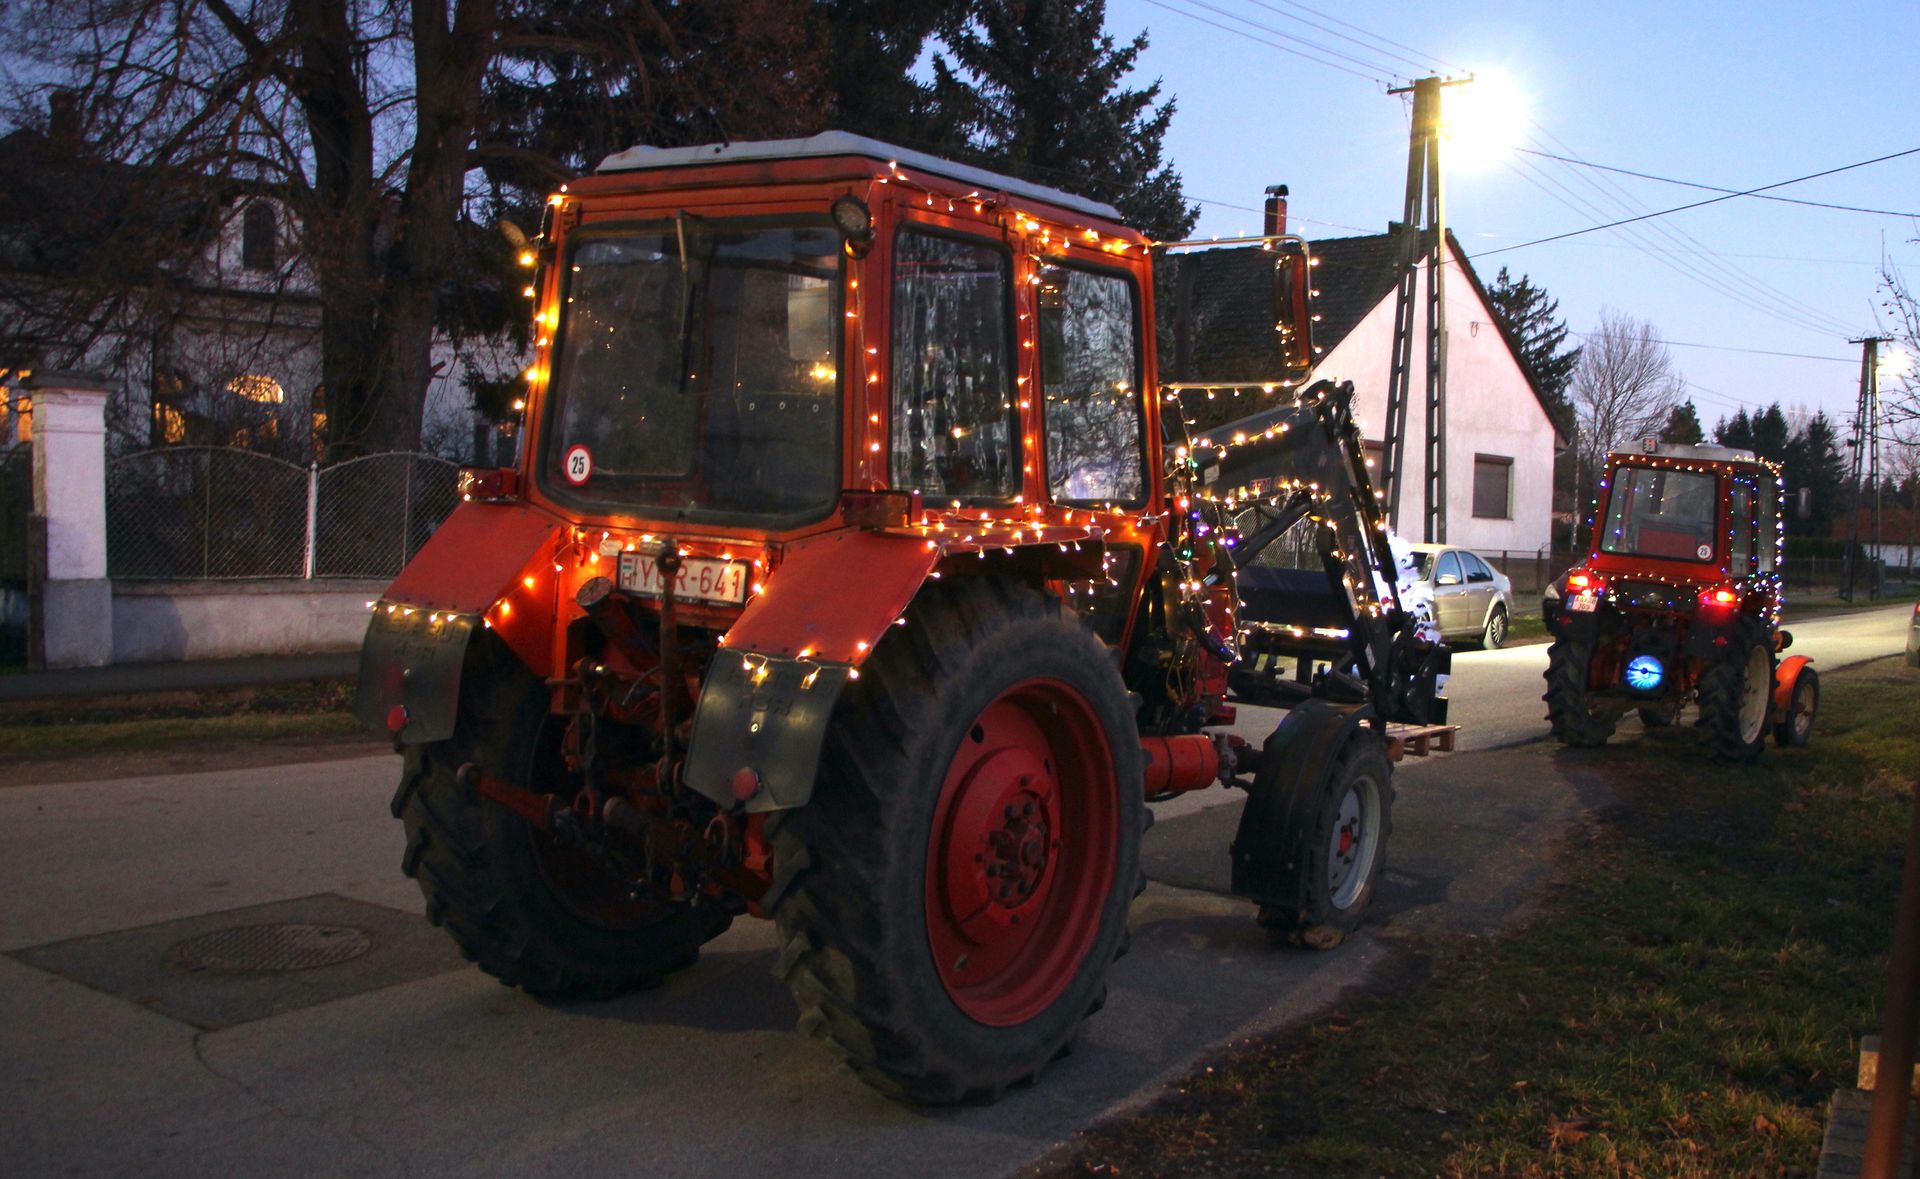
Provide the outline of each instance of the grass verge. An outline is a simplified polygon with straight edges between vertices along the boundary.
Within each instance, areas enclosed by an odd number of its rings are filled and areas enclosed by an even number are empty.
[[[268,687],[158,693],[95,699],[14,702],[0,710],[0,762],[56,761],[73,758],[204,749],[214,751],[245,743],[288,743],[354,739],[361,732],[351,714],[353,683],[349,680],[325,680]]]
[[[1622,805],[1563,849],[1548,897],[1526,925],[1490,941],[1410,944],[1425,981],[1362,999],[1305,1031],[1240,1047],[1196,1072],[1145,1112],[1093,1129],[1051,1175],[1273,1174],[1307,1176],[1740,1176],[1813,1174],[1829,1095],[1851,1082],[1857,1035],[1877,1029],[1911,789],[1920,761],[1912,720],[1919,681],[1893,659],[1829,676],[1812,748],[1768,755],[1754,768],[1714,767],[1700,760],[1690,728],[1652,733],[1578,758],[1615,778]]]

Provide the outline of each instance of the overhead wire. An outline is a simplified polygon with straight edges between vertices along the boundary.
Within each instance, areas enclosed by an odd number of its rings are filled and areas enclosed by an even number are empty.
[[[1646,221],[1624,236],[1632,237],[1644,231],[1663,239],[1678,250],[1697,254],[1699,263],[1707,272],[1716,273],[1743,296],[1751,289],[1763,292],[1782,307],[1796,309],[1805,320],[1801,325],[1822,334],[1852,332],[1852,324],[1802,300],[1729,261],[1678,225],[1661,221]],[[1615,180],[1570,170],[1574,180],[1611,201],[1616,208],[1633,213],[1646,212],[1646,206]],[[1569,157],[1579,158],[1549,131],[1534,123],[1535,129],[1559,146]],[[1731,294],[1728,288],[1709,283],[1710,288]]]
[[[1419,50],[1373,33],[1359,26],[1332,15],[1289,0],[1279,0],[1286,8],[1308,13],[1360,33],[1370,40],[1362,40],[1294,14],[1264,0],[1246,0],[1251,4],[1289,19],[1415,67],[1424,73],[1438,73],[1434,66],[1445,66],[1462,73],[1471,72],[1423,53]],[[1381,50],[1382,45],[1391,48]]]
[[[1503,253],[1662,217],[1766,191],[1919,153],[1920,148],[1913,148],[1745,190],[1734,191],[1699,201],[1654,211],[1598,225],[1588,226],[1501,248],[1489,253]]]
[[[1255,35],[1186,10],[1174,7],[1165,0],[1143,0],[1147,4],[1210,26],[1228,33],[1359,78],[1382,87],[1388,86],[1396,71],[1374,65],[1369,67],[1388,76],[1384,78],[1364,72]],[[1196,3],[1200,0],[1187,0]]]
[[[1560,155],[1535,148],[1528,148],[1515,145],[1512,150],[1580,167],[1712,192],[1734,195],[1748,195],[1756,199],[1825,209],[1895,217],[1920,218],[1920,212],[1875,209],[1757,192],[1743,193],[1738,190],[1668,177],[1619,167],[1600,164],[1576,157]]]
[[[1664,250],[1640,229],[1635,227],[1626,229],[1622,235],[1649,258],[1665,268],[1735,303],[1795,327],[1825,335],[1831,330],[1803,317],[1790,314],[1787,308],[1770,303],[1701,269],[1689,259],[1677,258]],[[1607,215],[1586,197],[1576,193],[1529,161],[1508,161],[1508,167],[1558,203],[1583,216],[1597,217]],[[1502,251],[1494,250],[1481,253],[1479,257],[1484,258]]]

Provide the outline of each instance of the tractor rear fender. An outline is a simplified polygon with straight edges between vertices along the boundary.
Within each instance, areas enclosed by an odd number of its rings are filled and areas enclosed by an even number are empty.
[[[686,785],[726,809],[742,801],[750,813],[798,807],[810,799],[826,734],[839,694],[917,594],[942,554],[920,537],[848,529],[789,544],[763,592],[754,597],[726,637],[703,682],[683,774]]]
[[[1812,661],[1809,657],[1802,655],[1792,655],[1781,660],[1776,669],[1773,687],[1770,722],[1776,722],[1787,717],[1791,713],[1793,691],[1802,669]]]
[[[1315,802],[1327,784],[1348,741],[1377,739],[1365,725],[1373,716],[1372,706],[1311,699],[1291,709],[1266,741],[1232,847],[1231,891],[1265,905],[1298,906],[1305,902],[1305,875]]]
[[[361,654],[354,715],[364,727],[391,733],[404,745],[438,741],[452,736],[468,642],[476,630],[491,626],[524,662],[544,674],[547,643],[552,633],[552,576],[534,577],[534,589],[524,585],[530,565],[545,573],[563,525],[543,513],[517,505],[496,505],[464,502],[446,519],[374,606]]]

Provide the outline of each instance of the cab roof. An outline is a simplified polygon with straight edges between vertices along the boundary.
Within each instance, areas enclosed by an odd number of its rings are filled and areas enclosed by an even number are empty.
[[[854,156],[938,176],[973,189],[1002,192],[1052,204],[1060,208],[1125,223],[1116,207],[1043,185],[951,161],[848,132],[828,131],[810,137],[767,141],[717,143],[690,147],[664,148],[639,145],[606,157],[595,170],[600,175],[737,162]]]

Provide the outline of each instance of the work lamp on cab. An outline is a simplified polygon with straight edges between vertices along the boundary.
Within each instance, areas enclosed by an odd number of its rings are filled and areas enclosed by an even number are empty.
[[[831,214],[836,227],[844,238],[847,251],[851,256],[862,257],[870,247],[874,236],[871,211],[864,201],[850,194],[839,196],[831,205]]]

